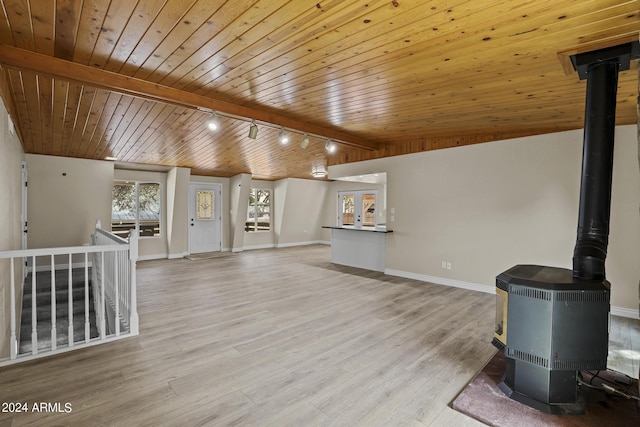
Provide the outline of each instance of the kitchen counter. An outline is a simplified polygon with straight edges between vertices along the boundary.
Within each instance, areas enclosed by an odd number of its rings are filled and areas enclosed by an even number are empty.
[[[331,241],[331,259],[333,263],[343,265],[383,272],[385,268],[386,235],[394,231],[388,229],[384,226],[379,226],[375,227],[369,226],[356,227],[352,226],[324,226],[321,228],[331,229],[332,234]]]

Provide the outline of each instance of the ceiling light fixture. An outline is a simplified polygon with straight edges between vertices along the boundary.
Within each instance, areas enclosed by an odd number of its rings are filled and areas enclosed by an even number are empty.
[[[253,120],[250,126],[248,137],[255,140],[257,136],[258,132],[258,127],[255,122]]]
[[[337,149],[336,144],[327,139],[325,145],[325,149],[330,153],[334,153],[336,150]]]
[[[208,128],[212,131],[216,131],[220,128],[220,124],[219,119],[216,113],[214,112],[211,117],[208,121],[207,124]]]
[[[219,117],[223,117],[248,122],[250,125],[248,136],[251,139],[256,139],[259,131],[258,123],[263,127],[279,130],[279,142],[283,145],[287,145],[291,140],[291,133],[303,135],[300,144],[301,149],[306,149],[310,142],[311,137],[319,139],[326,139],[325,147],[329,153],[333,153],[337,151],[337,143],[322,135],[316,134],[294,129],[284,127],[280,125],[276,125],[268,122],[260,121],[246,117],[220,111],[216,111],[202,107],[195,107],[199,111],[207,114],[211,116],[207,121],[207,127],[212,131],[218,131],[223,127]]]
[[[315,178],[323,178],[327,176],[327,172],[323,170],[314,169],[312,172],[312,176]]]
[[[284,129],[285,128],[281,128],[281,131],[279,135],[279,140],[282,145],[284,145],[288,144],[289,140],[289,138],[287,134]]]
[[[309,138],[307,134],[306,133],[303,135],[303,139],[302,139],[300,144],[300,148],[305,149],[306,149],[309,144]]]

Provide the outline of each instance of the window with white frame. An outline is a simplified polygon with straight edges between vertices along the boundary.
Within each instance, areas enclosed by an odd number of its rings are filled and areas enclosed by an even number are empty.
[[[251,232],[260,231],[269,231],[271,222],[270,215],[270,190],[266,189],[251,189],[250,191],[247,218],[245,229],[245,231]]]
[[[135,230],[141,237],[157,237],[161,235],[161,187],[159,183],[130,181],[115,181],[112,192],[112,233],[124,238],[128,237],[131,230]]]

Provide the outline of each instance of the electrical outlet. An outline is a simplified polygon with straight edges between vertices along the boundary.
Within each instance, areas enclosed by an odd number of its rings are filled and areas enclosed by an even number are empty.
[[[446,264],[446,268],[447,270],[451,270],[452,269],[452,265],[451,262],[447,262]]]
[[[446,261],[442,261],[441,263],[441,267],[442,269],[446,269],[447,264]]]

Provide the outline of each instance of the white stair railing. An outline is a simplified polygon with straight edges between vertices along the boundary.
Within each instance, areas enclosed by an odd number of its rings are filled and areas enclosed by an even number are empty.
[[[137,335],[139,331],[139,324],[137,310],[136,285],[135,271],[138,254],[138,236],[132,231],[127,241],[101,228],[100,221],[97,221],[95,233],[92,237],[93,246],[125,245],[130,249],[126,252],[117,252],[102,254],[94,253],[93,259],[95,283],[100,285],[101,300],[106,302],[95,311],[107,312],[105,316],[101,316],[104,323],[100,323],[101,335],[107,328],[119,337],[123,328],[132,335]]]
[[[6,365],[110,341],[139,333],[135,279],[138,250],[137,236],[133,235],[128,242],[100,228],[98,222],[92,245],[70,247],[0,251],[0,261],[7,260],[10,264],[10,314],[9,359],[0,360],[0,366]],[[31,273],[30,282],[23,284],[31,289],[31,341],[30,351],[21,351],[20,326],[20,301],[15,300],[21,295],[24,300],[22,276],[19,271],[19,265],[28,261],[27,271]],[[83,273],[82,287],[75,290],[84,294],[83,301],[75,301],[84,305],[83,312],[75,315],[84,316],[83,340],[74,340],[74,332],[78,332],[74,326],[74,270]],[[56,299],[56,293],[60,286],[55,272],[68,269],[68,313],[60,313]],[[50,272],[51,302],[38,301],[38,281],[43,279]],[[50,332],[43,332],[42,323],[39,330],[38,307],[41,311],[50,304],[51,318]],[[90,284],[93,297],[98,337],[91,337],[90,309]],[[64,321],[68,321],[68,338],[65,343],[58,327]],[[115,330],[107,329],[109,307],[113,307]],[[38,334],[52,340],[50,346],[38,348]]]

